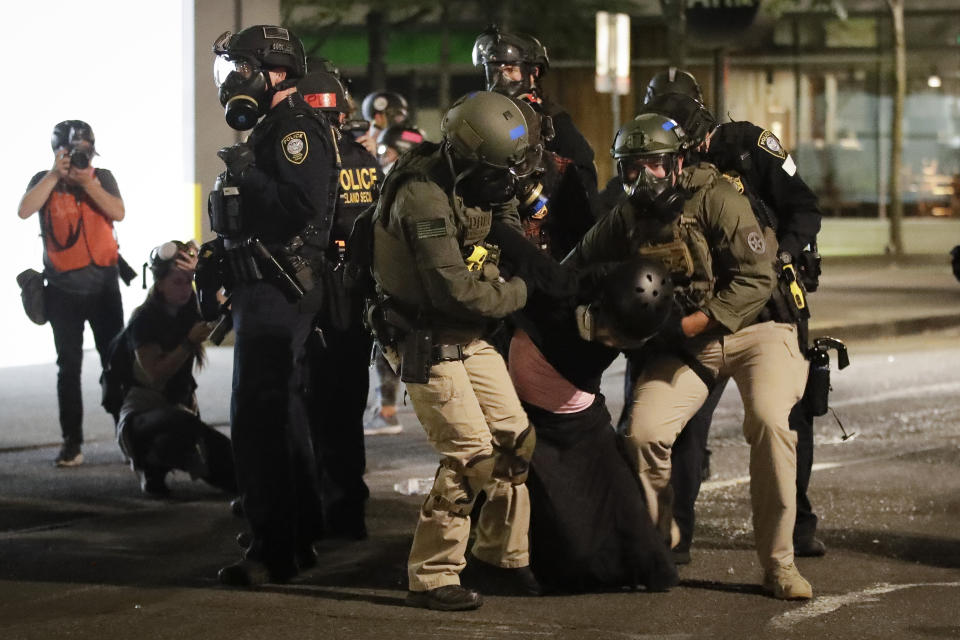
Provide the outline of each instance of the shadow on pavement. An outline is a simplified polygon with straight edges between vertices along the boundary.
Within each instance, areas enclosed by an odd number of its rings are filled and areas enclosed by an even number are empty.
[[[960,569],[960,540],[929,536],[904,534],[885,531],[847,530],[819,530],[818,535],[823,538],[829,548],[844,549],[857,552],[936,567],[952,569]]]

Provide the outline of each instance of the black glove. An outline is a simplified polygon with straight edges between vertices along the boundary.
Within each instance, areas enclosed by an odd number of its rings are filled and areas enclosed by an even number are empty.
[[[960,281],[960,245],[956,245],[951,251],[952,263],[952,269],[953,273],[958,281]]]
[[[682,308],[674,301],[671,311],[661,327],[656,334],[656,338],[665,345],[670,346],[679,344],[688,337],[684,334],[682,327],[682,320],[685,316]]]
[[[255,158],[252,148],[247,143],[238,143],[231,146],[222,148],[217,153],[218,157],[223,161],[226,166],[229,177],[236,181],[242,182],[245,173],[249,168],[253,166]]]

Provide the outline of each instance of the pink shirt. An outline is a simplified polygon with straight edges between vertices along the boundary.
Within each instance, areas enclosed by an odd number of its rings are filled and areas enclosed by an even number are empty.
[[[517,329],[511,340],[508,363],[509,372],[519,398],[523,401],[551,412],[559,414],[566,414],[580,412],[590,407],[594,403],[595,395],[579,389],[562,376],[544,357],[537,347],[523,330]]]

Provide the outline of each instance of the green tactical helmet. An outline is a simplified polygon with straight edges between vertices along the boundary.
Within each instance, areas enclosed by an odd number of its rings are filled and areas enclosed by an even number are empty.
[[[528,162],[534,150],[539,156],[540,134],[539,117],[533,109],[524,103],[495,92],[483,91],[468,94],[457,100],[444,116],[441,125],[441,132],[452,153],[458,158],[467,162],[484,164],[491,167],[516,170]]]
[[[616,135],[611,152],[613,158],[618,159],[628,156],[662,154],[674,154],[681,153],[685,148],[686,134],[683,129],[676,121],[657,113],[644,113],[622,126]]]

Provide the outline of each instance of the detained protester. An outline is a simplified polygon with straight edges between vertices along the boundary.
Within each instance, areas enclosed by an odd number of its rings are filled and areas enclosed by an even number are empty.
[[[743,432],[750,446],[751,501],[757,552],[763,572],[763,588],[778,599],[809,599],[813,590],[794,565],[792,534],[796,509],[796,434],[789,429],[788,415],[803,393],[808,367],[798,343],[796,325],[758,319],[775,286],[776,241],[772,230],[760,226],[746,197],[710,163],[685,167],[685,133],[678,123],[659,114],[642,114],[619,130],[612,150],[627,197],[588,233],[569,259],[576,266],[640,256],[661,260],[673,280],[676,309],[656,340],[645,345],[642,370],[636,384],[627,436],[653,520],[672,547],[680,541],[673,519],[670,484],[672,443],[702,404],[718,377],[734,377],[746,408]]]
[[[70,467],[82,464],[83,412],[81,377],[84,325],[90,323],[102,366],[106,360],[108,344],[123,327],[123,311],[118,282],[120,260],[113,223],[124,220],[125,210],[115,179],[109,170],[93,167],[92,160],[96,154],[94,133],[88,123],[78,120],[66,120],[55,125],[51,138],[55,162],[51,169],[39,172],[31,179],[19,205],[18,216],[25,220],[38,211],[43,246],[44,308],[53,332],[58,368],[57,395],[63,444],[55,460],[57,467]]]
[[[127,351],[129,385],[124,394],[119,414],[118,443],[139,478],[141,490],[150,497],[164,497],[170,493],[164,478],[173,469],[185,471],[228,493],[237,491],[230,440],[201,420],[195,392],[197,385],[192,369],[202,367],[205,359],[203,343],[210,333],[212,327],[201,319],[197,299],[193,289],[193,273],[198,258],[195,244],[170,241],[154,249],[150,257],[150,267],[154,280],[144,303],[133,312],[126,327],[116,340],[112,348]],[[117,363],[118,354],[111,355],[111,363]]]

